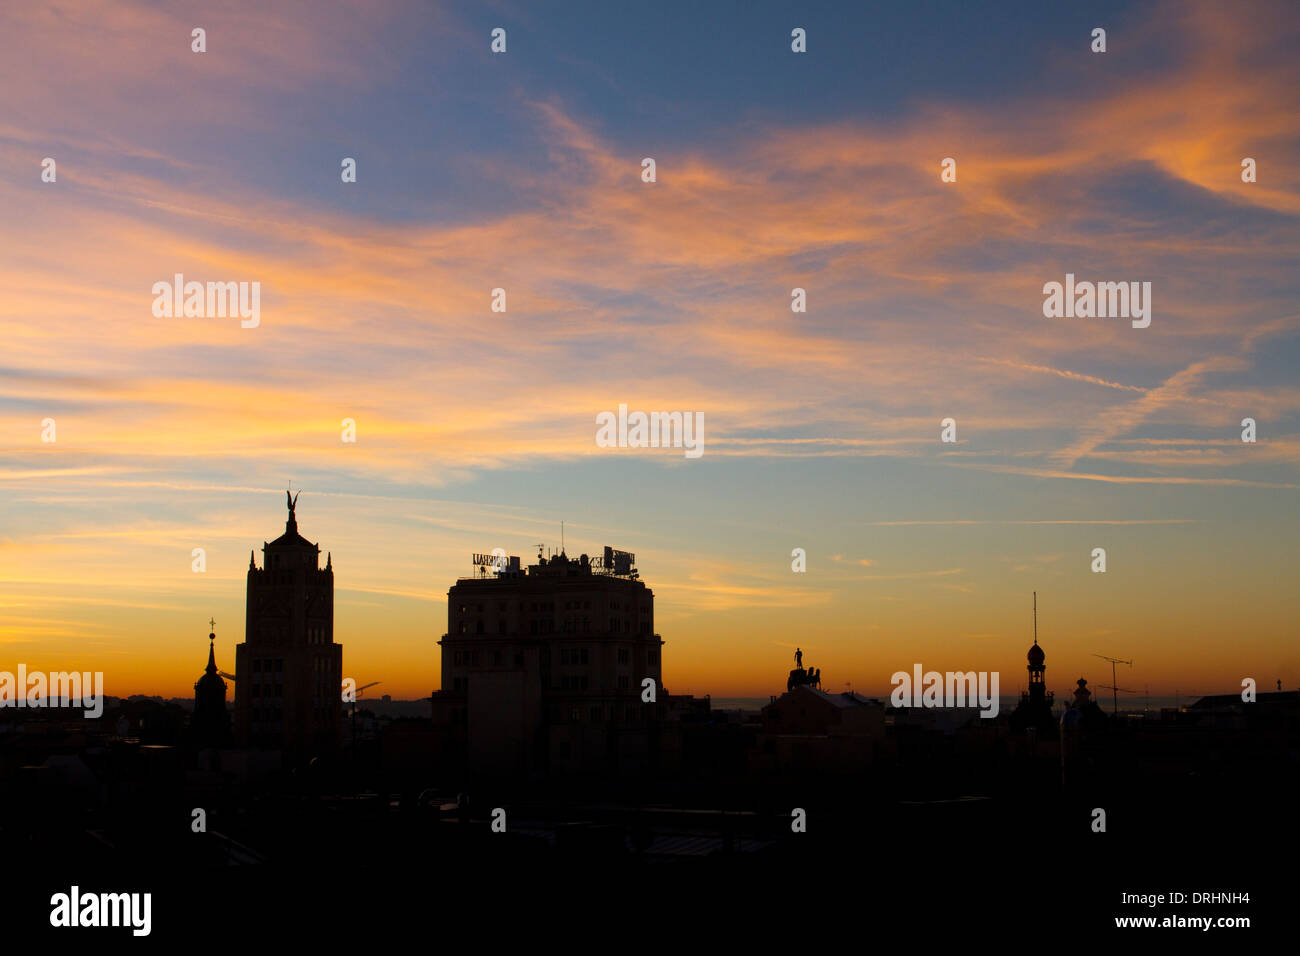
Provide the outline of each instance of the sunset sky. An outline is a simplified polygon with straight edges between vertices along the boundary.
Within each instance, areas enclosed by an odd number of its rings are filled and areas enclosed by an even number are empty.
[[[284,531],[284,490],[292,480],[301,532],[332,554],[344,674],[401,699],[438,689],[448,587],[494,546],[532,560],[539,544],[598,554],[604,544],[632,551],[656,599],[667,689],[720,698],[780,692],[797,644],[832,688],[884,694],[896,669],[999,670],[1004,695],[1022,685],[1036,589],[1049,688],[1064,697],[1078,677],[1110,681],[1095,653],[1134,659],[1119,683],[1165,695],[1298,685],[1300,462],[1300,13],[1294,3],[1040,4],[680,3],[74,3],[4,4],[0,30],[0,668],[103,670],[107,693],[188,696],[206,661],[208,617],[216,618],[218,664],[233,672],[249,554]],[[242,329],[237,318],[154,318],[152,286],[178,273],[191,280],[261,282],[260,326]],[[595,416],[619,407],[703,412],[705,451],[597,448]],[[1065,278],[1152,283],[1152,320],[1043,317],[1043,286]],[[507,53],[489,52],[492,28],[507,29]],[[807,29],[808,53],[790,52],[792,28]],[[807,289],[808,313],[790,311],[793,287]],[[342,158],[357,159],[357,183],[340,182]],[[944,157],[957,159],[957,182],[939,181]],[[192,28],[206,29],[207,53],[191,53]],[[656,159],[657,183],[641,182],[642,157]],[[1242,158],[1257,160],[1258,182],[1242,183]],[[957,443],[939,441],[945,417],[957,420]],[[190,570],[194,547],[207,549],[207,573]],[[791,572],[794,547],[807,549],[807,573]],[[57,182],[41,182],[42,158],[57,160]],[[1097,26],[1107,29],[1107,53],[1089,51]],[[1107,549],[1107,573],[1090,571],[1095,547]],[[356,419],[357,443],[341,442],[342,419]],[[489,311],[496,287],[507,290],[507,313]],[[1241,441],[1244,417],[1257,420],[1258,442]]]

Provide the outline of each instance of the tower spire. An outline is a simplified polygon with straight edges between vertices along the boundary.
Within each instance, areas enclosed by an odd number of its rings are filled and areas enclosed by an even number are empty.
[[[1037,633],[1036,610],[1036,590],[1033,593],[1033,639],[1035,646],[1037,643]]]
[[[209,655],[209,660],[204,673],[210,674],[214,674],[218,671],[215,662],[214,650],[215,634],[215,623],[213,619],[210,619],[210,626],[212,630],[209,635],[210,642]]]

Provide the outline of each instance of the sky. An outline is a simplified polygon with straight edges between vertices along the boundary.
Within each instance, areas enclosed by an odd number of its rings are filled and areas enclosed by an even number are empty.
[[[904,4],[776,3],[172,3],[82,1],[3,5],[0,25],[0,669],[103,670],[107,693],[192,696],[214,617],[218,665],[231,672],[243,628],[247,557],[284,531],[284,488],[300,489],[299,529],[332,555],[344,674],[402,700],[438,689],[447,589],[496,546],[529,559],[541,544],[598,554],[605,545],[632,551],[655,600],[668,691],[733,698],[780,693],[797,645],[831,688],[885,694],[895,670],[999,670],[1004,695],[1023,685],[1034,590],[1049,687],[1064,697],[1079,676],[1106,683],[1100,654],[1133,660],[1119,683],[1160,696],[1300,685],[1296,564],[1300,509],[1300,187],[1300,11],[1291,3]],[[597,446],[596,415],[619,408],[703,413],[705,453]],[[186,280],[261,283],[260,324],[244,329],[237,317],[155,317],[153,283]],[[1045,317],[1043,285],[1080,280],[1151,282],[1151,320]],[[806,30],[807,53],[791,51],[793,28]],[[805,289],[807,312],[792,312],[792,289]],[[1106,29],[1106,52],[1090,50],[1095,27]]]

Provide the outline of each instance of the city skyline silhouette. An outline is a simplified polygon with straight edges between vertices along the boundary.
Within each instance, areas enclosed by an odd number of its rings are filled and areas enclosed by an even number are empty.
[[[1300,696],[1300,307],[1300,7],[1284,0],[785,2],[382,0],[328,6],[301,1],[55,0],[0,8],[0,567],[0,844],[13,852],[0,926],[63,944],[143,937],[301,945],[405,939],[689,945],[867,945],[898,936],[943,946],[1026,944],[1181,930],[1231,946],[1244,928],[1285,928],[1276,863],[1294,843]]]

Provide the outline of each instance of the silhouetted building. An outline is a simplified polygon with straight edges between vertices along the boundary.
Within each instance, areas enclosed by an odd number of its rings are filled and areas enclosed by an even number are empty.
[[[1092,698],[1085,679],[1079,678],[1073,696],[1073,701],[1061,719],[1063,726],[1077,726],[1085,731],[1097,731],[1107,729],[1108,718],[1097,703]]]
[[[191,722],[191,743],[199,749],[229,746],[230,740],[230,721],[226,705],[227,685],[218,672],[214,652],[215,632],[209,634],[210,641],[209,658],[205,672],[195,684],[195,702]]]
[[[1052,708],[1054,701],[1054,694],[1045,690],[1045,654],[1039,645],[1035,636],[1033,644],[1027,654],[1029,681],[1029,690],[1022,694],[1020,702],[1010,717],[1011,726],[1019,730],[1036,729],[1046,733],[1055,733],[1057,728],[1052,716]]]
[[[324,569],[319,568],[319,546],[300,536],[295,518],[296,496],[288,499],[289,512],[284,535],[265,545],[263,567],[259,569],[251,552],[248,573],[245,641],[236,647],[236,735],[241,746],[280,749],[292,760],[335,751],[340,743],[342,647],[333,640],[333,571],[330,556]]]
[[[761,710],[761,731],[748,755],[749,768],[754,771],[773,772],[851,772],[864,770],[873,763],[877,744],[885,737],[885,708],[881,702],[852,692],[831,693],[812,686],[808,680],[796,680],[792,671],[786,694],[774,699]]]
[[[1250,729],[1261,733],[1267,728],[1281,729],[1288,728],[1292,734],[1300,729],[1300,691],[1258,692],[1254,701],[1244,701],[1240,692],[1229,694],[1204,696],[1188,706],[1182,715],[1175,714],[1174,719],[1182,719],[1195,726],[1228,729]]]
[[[448,633],[440,640],[443,690],[433,697],[435,723],[461,728],[471,765],[495,774],[644,764],[655,747],[654,726],[667,712],[667,693],[661,682],[661,638],[653,630],[653,592],[638,579],[630,554],[606,548],[603,559],[568,558],[563,552],[521,570],[518,558],[502,559],[492,571],[479,559],[480,576],[460,579],[448,592]],[[643,681],[654,682],[655,703],[643,701]]]

